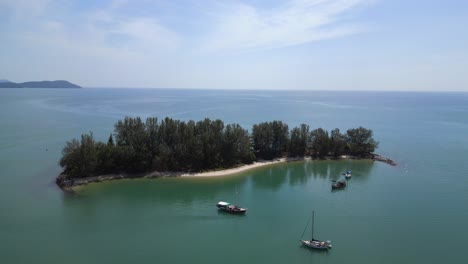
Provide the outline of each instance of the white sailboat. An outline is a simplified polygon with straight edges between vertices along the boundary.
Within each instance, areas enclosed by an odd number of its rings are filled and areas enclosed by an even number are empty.
[[[312,213],[312,235],[311,240],[300,240],[303,245],[308,247],[311,248],[325,250],[332,248],[331,241],[323,241],[315,239],[314,238],[314,210]],[[306,228],[304,231],[304,233],[307,228],[307,225],[310,223],[307,223]]]

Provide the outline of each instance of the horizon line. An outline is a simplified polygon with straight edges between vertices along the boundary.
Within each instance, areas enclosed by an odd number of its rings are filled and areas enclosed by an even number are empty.
[[[468,93],[468,90],[402,90],[393,90],[385,89],[381,90],[361,89],[298,89],[283,89],[261,88],[198,88],[190,87],[186,88],[180,87],[116,87],[94,86],[81,86],[81,88],[86,89],[144,89],[177,90],[194,90],[233,91],[292,91],[305,92],[309,91],[322,92],[404,92],[427,93],[431,92],[444,93]]]

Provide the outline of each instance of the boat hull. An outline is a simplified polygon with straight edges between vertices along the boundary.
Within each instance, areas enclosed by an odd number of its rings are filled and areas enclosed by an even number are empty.
[[[337,182],[331,185],[332,190],[343,189],[346,187],[346,183],[343,179],[343,181]]]
[[[332,190],[344,189],[346,186],[345,185],[343,186],[332,186]]]
[[[310,241],[308,240],[300,240],[303,245],[309,248],[311,248],[321,250],[326,250],[331,249],[332,245],[328,242],[315,240]]]
[[[245,214],[247,210],[248,209],[244,208],[234,205],[228,204],[230,203],[220,201],[216,206],[222,211],[233,214]]]
[[[225,208],[219,208],[219,210],[225,212],[233,214],[245,214],[246,212],[246,210],[245,209],[241,210],[232,210]]]

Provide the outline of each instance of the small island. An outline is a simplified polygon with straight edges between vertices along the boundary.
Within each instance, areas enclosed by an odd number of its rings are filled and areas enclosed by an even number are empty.
[[[46,81],[34,81],[19,83],[12,82],[7,80],[0,80],[0,88],[67,88],[65,89],[72,88],[81,88],[81,87],[77,85],[64,80]]]
[[[109,136],[107,142],[99,142],[94,139],[92,132],[81,135],[81,140],[73,139],[65,144],[59,164],[64,170],[56,179],[57,185],[65,190],[70,190],[75,186],[108,180],[128,178],[197,175],[210,176],[218,174],[229,174],[263,165],[291,160],[312,159],[338,159],[342,158],[369,159],[385,162],[391,165],[397,165],[391,160],[373,153],[379,143],[373,139],[373,131],[362,127],[347,130],[344,134],[337,128],[329,132],[321,128],[310,130],[309,125],[302,124],[290,130],[287,124],[280,121],[265,122],[253,125],[251,133],[238,124],[225,124],[220,120],[205,119],[197,122],[176,120],[167,117],[159,121],[157,117],[150,117],[144,121],[139,117],[127,117],[114,125],[114,133]]]

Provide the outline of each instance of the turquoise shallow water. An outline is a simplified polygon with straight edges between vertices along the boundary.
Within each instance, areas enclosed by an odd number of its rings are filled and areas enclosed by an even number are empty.
[[[428,93],[241,91],[110,89],[57,90],[51,89],[1,89],[0,94],[0,235],[0,263],[219,263],[344,263],[466,263],[468,258],[464,252],[468,239],[468,164],[468,93]],[[378,152],[397,160],[399,167],[367,161],[311,161],[280,164],[226,177],[196,179],[190,178],[171,178],[152,180],[128,180],[87,186],[76,195],[66,195],[54,186],[53,179],[61,171],[57,164],[64,142],[92,130],[97,138],[105,140],[112,131],[112,124],[125,116],[169,116],[181,119],[219,118],[229,122],[237,122],[248,128],[255,123],[277,119],[287,122],[291,127],[303,122],[330,130],[337,127],[343,130],[361,125],[373,129],[377,140],[381,142]],[[312,251],[301,247],[298,241],[312,210],[316,210],[315,233],[318,238],[333,241],[334,248],[328,253]],[[246,217],[218,213],[214,205],[218,200],[227,200],[249,208]],[[331,193],[329,184],[348,168],[355,172],[346,190]]]

